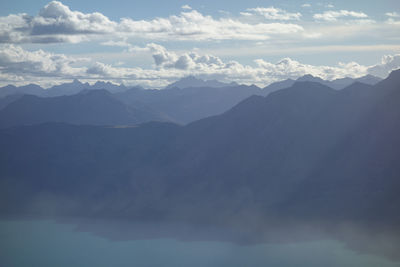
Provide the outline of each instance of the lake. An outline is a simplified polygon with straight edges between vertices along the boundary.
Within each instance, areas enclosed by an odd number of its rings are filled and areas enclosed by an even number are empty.
[[[77,226],[73,223],[62,223],[51,220],[4,220],[0,221],[0,267],[41,266],[64,267],[77,266],[144,266],[151,267],[155,266],[172,267],[186,266],[195,267],[219,266],[240,267],[248,266],[305,267],[389,267],[400,266],[399,264],[379,256],[356,252],[347,248],[344,244],[333,240],[316,240],[312,241],[270,244],[240,245],[232,242],[212,241],[182,241],[171,238],[160,238],[125,240],[113,240],[94,233],[77,230]]]

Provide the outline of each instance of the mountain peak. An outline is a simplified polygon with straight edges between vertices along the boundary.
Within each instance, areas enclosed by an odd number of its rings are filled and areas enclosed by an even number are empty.
[[[96,81],[95,85],[115,85],[113,83],[109,82],[100,81]]]
[[[1,88],[3,89],[7,88],[8,89],[16,89],[17,87],[15,85],[9,84]]]
[[[79,80],[75,78],[72,82],[72,84],[77,84],[75,85],[82,84]]]
[[[323,80],[321,78],[314,76],[310,74],[305,74],[307,75],[304,75],[300,77],[295,81],[299,81],[301,82],[305,81],[318,82],[323,82]]]

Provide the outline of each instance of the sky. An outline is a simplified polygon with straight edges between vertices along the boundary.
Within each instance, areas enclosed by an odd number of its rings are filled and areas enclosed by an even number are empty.
[[[120,1],[43,1],[16,0],[0,2],[0,85],[35,83],[46,87],[75,79],[91,83],[100,80],[129,85],[140,85],[146,88],[160,88],[189,74],[200,78],[265,86],[275,81],[298,77],[308,74],[330,80],[345,77],[359,77],[369,74],[385,78],[392,70],[400,67],[400,3],[396,0],[366,1],[276,1],[249,0],[245,1],[210,0],[202,1],[173,0],[169,1]]]

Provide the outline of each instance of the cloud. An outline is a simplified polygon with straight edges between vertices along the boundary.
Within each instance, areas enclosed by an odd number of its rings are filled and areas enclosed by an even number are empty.
[[[215,19],[210,16],[205,16],[194,9],[187,12],[182,12],[177,16],[171,16],[168,18],[158,18],[148,21],[135,21],[131,19],[122,19],[120,26],[120,30],[129,33],[134,33],[138,37],[162,40],[187,40],[193,41],[194,39],[198,41],[211,40],[266,40],[271,38],[271,36],[290,36],[294,34],[302,34],[304,30],[301,26],[290,23],[258,23],[254,24],[243,22],[239,20],[228,18]]]
[[[76,78],[88,81],[93,80],[106,80],[114,82],[122,82],[128,85],[141,85],[147,87],[161,87],[184,76],[193,75],[205,79],[216,79],[226,82],[235,82],[245,84],[256,84],[260,86],[264,86],[272,82],[290,78],[294,79],[307,74],[327,79],[333,79],[345,77],[358,77],[368,74],[385,77],[394,69],[400,68],[400,54],[384,56],[380,63],[370,66],[361,65],[355,62],[339,63],[334,66],[330,66],[305,64],[290,58],[285,58],[274,63],[261,59],[255,59],[253,65],[245,65],[235,61],[225,61],[215,55],[201,54],[196,51],[190,51],[178,53],[167,49],[159,44],[151,43],[143,47],[131,47],[137,53],[149,53],[153,58],[155,67],[147,69],[117,66],[98,62],[92,62],[86,59],[75,59],[62,54],[49,53],[42,50],[28,51],[14,45],[0,45],[0,77],[3,83],[27,83],[31,82],[49,84],[62,80]],[[79,63],[81,67],[75,67]]]
[[[169,16],[143,20],[136,20],[132,18],[124,18],[115,22],[99,12],[87,13],[72,10],[61,2],[53,1],[43,7],[37,15],[17,14],[0,17],[0,43],[16,44],[33,43],[76,43],[90,41],[109,46],[131,47],[132,43],[181,41],[186,42],[213,42],[228,41],[276,43],[295,46],[304,45],[309,40],[319,39],[325,41],[330,41],[337,38],[354,40],[354,36],[361,37],[373,37],[376,41],[389,40],[397,37],[399,23],[390,18],[386,22],[378,23],[368,19],[366,13],[343,10],[337,11],[329,11],[319,14],[314,14],[314,19],[321,21],[335,21],[341,18],[353,18],[353,20],[342,20],[348,25],[339,25],[335,34],[330,34],[332,24],[317,24],[304,21],[301,13],[288,11],[273,7],[259,7],[246,9],[237,16],[233,14],[228,14],[218,17],[203,14],[196,10],[185,8],[178,14]],[[372,22],[376,24],[369,26],[364,25]],[[357,24],[363,24],[362,31]]]
[[[164,68],[172,68],[184,70],[197,69],[201,69],[218,67],[222,67],[225,65],[220,58],[212,55],[200,55],[195,52],[190,52],[179,55],[173,52],[168,51],[162,46],[155,44],[150,44],[147,46],[152,53],[153,58],[157,67]]]
[[[302,3],[301,7],[306,8],[312,7],[311,6],[311,4],[307,3],[303,4]]]
[[[131,47],[131,43],[130,45],[126,40],[121,40],[117,41],[113,40],[107,40],[109,41],[102,42],[101,45],[108,46],[126,47]]]
[[[181,8],[184,9],[189,10],[193,9],[188,5],[183,5]]]
[[[84,13],[77,11],[73,11],[67,6],[58,1],[52,1],[42,8],[37,16],[31,16],[24,14],[19,14],[0,17],[0,43],[46,43],[69,42],[74,43],[102,38],[121,37],[143,38],[153,40],[186,40],[190,41],[197,40],[267,40],[272,36],[289,35],[304,32],[303,27],[289,23],[251,23],[231,18],[222,18],[216,19],[210,16],[204,15],[186,5],[182,6],[184,10],[178,15],[174,15],[164,18],[157,18],[150,20],[136,20],[129,18],[124,18],[117,22],[111,20],[103,14],[97,12],[91,13]],[[277,20],[283,20],[298,19],[301,15],[297,13],[289,13],[280,9],[270,8],[258,8],[248,10],[254,13],[258,13],[268,19]]]
[[[362,76],[366,74],[366,68],[354,62],[348,63],[347,64],[339,63],[338,66],[317,66],[306,64],[301,63],[295,60],[288,58],[284,58],[276,63],[272,63],[259,59],[255,61],[258,66],[263,69],[266,76],[272,77],[277,80],[289,78],[295,79],[306,74],[310,74],[314,76],[329,80],[338,78],[343,77],[357,77]]]
[[[87,62],[88,60],[84,58],[72,58],[62,54],[55,54],[46,52],[42,50],[39,50],[32,52],[25,50],[18,46],[12,45],[2,45],[0,48],[0,72],[3,74],[10,74],[23,77],[29,75],[41,77],[64,77],[68,76],[71,77],[80,75],[84,69],[77,67],[73,67],[73,64],[78,63]]]
[[[118,69],[115,68],[110,65],[99,62],[96,62],[96,63],[87,69],[86,72],[88,74],[92,74],[96,76],[103,77],[114,77],[121,74],[122,73],[118,73]]]
[[[400,17],[400,14],[396,12],[388,12],[384,14],[386,15],[386,16],[394,18]]]
[[[361,18],[366,18],[369,16],[362,12],[349,11],[347,10],[341,10],[339,11],[325,11],[324,13],[314,14],[313,17],[314,19],[328,21],[337,21],[338,18],[348,17],[360,19]]]
[[[98,12],[86,14],[76,11],[71,11],[68,7],[57,1],[52,1],[40,10],[39,14],[33,17],[26,14],[8,15],[10,16],[0,18],[0,42],[7,43],[45,43],[68,42],[78,42],[88,40],[88,36],[93,35],[100,35],[113,32],[118,24],[110,20],[105,16]]]
[[[250,8],[245,10],[248,12],[241,12],[241,15],[245,16],[249,16],[258,15],[264,17],[265,19],[272,20],[298,20],[303,16],[299,13],[291,13],[281,9],[272,7],[265,8],[263,7],[258,7],[256,8]]]
[[[386,76],[393,70],[400,68],[400,54],[395,54],[397,55],[386,55],[382,57],[381,62],[368,68],[368,72],[369,74],[381,77],[385,77]]]
[[[35,17],[31,20],[31,35],[63,34],[96,34],[111,33],[115,28],[117,24],[111,21],[104,15],[98,12],[86,14],[76,11],[71,11],[68,6],[63,5],[61,2],[53,1],[40,10],[39,15]]]

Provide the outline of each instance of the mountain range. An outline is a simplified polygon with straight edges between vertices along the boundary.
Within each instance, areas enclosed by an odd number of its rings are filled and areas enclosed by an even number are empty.
[[[222,83],[215,80],[205,81],[189,76],[171,84],[162,90],[151,90],[138,87],[128,88],[123,85],[116,85],[111,83],[97,82],[92,85],[75,80],[71,83],[54,86],[46,90],[36,85],[29,85],[21,87],[7,86],[0,89],[0,95],[8,95],[0,99],[0,127],[5,127],[48,122],[60,122],[96,125],[102,124],[113,125],[129,125],[153,121],[168,121],[182,124],[186,124],[207,117],[220,114],[228,110],[251,95],[260,95],[265,96],[272,92],[293,86],[296,80],[287,80],[271,84],[263,89],[253,85],[249,86]],[[325,81],[307,74],[296,81],[311,81],[326,85],[335,89],[341,89],[346,85],[359,81],[372,84],[376,83],[380,79],[372,76],[367,76],[357,79],[348,78],[331,81]],[[110,99],[115,105],[107,106],[109,110],[105,113],[99,111],[105,107],[99,96]],[[99,93],[87,94],[79,94],[82,92],[95,91],[97,90],[105,90],[113,94]],[[90,102],[91,107],[83,107],[82,96],[85,95],[85,100]],[[93,113],[102,114],[106,117],[102,119]],[[37,96],[24,96],[24,94]],[[79,120],[79,116],[85,117]]]
[[[30,84],[18,87],[13,85],[9,85],[0,88],[0,98],[10,95],[19,94],[23,94],[34,95],[44,97],[50,97],[70,95],[76,94],[83,90],[95,90],[104,89],[112,93],[124,91],[129,89],[122,84],[118,85],[108,82],[97,81],[97,82],[91,85],[88,83],[83,83],[76,79],[69,83],[64,83],[59,85],[55,85],[47,89],[45,89],[35,84]]]
[[[261,94],[262,90],[255,86],[237,85],[239,86],[215,87],[192,87],[181,89],[176,87],[165,90],[148,90],[132,89],[119,93],[115,94],[118,99],[128,105],[135,105],[138,101],[164,114],[174,122],[182,124],[186,124],[199,119],[223,113],[244,99],[252,95],[257,95]]]
[[[17,94],[28,94],[46,97],[50,97],[76,94],[83,90],[94,90],[105,89],[112,93],[117,93],[125,91],[132,88],[122,84],[118,85],[113,83],[108,82],[98,81],[92,85],[88,83],[83,83],[76,79],[69,83],[65,83],[45,89],[35,84],[30,84],[18,87],[13,85],[8,85],[0,88],[0,98],[10,95]],[[198,87],[206,88],[236,87],[240,85],[234,82],[229,83],[225,83],[215,80],[203,80],[190,75],[166,86],[164,89],[180,88],[179,89]],[[356,81],[371,85],[375,84],[381,80],[380,78],[370,75],[369,75],[354,79],[349,77],[328,81],[322,79],[311,75],[305,75],[297,79],[297,81],[311,81],[320,83],[336,89],[342,89]],[[295,81],[296,80],[289,79],[273,83],[266,87],[263,94],[265,95],[276,88],[283,89],[292,86]],[[139,86],[135,86],[136,89],[144,89]]]
[[[233,229],[242,242],[255,242],[269,239],[276,225],[292,227],[312,227],[328,233],[343,231],[337,235],[351,243],[351,237],[345,234],[346,227],[353,227],[379,238],[388,237],[391,243],[383,253],[396,257],[400,241],[398,205],[400,185],[400,123],[400,70],[391,72],[388,78],[372,86],[357,82],[341,90],[335,90],[320,83],[299,80],[288,88],[276,91],[265,97],[256,95],[249,97],[222,114],[195,121],[184,126],[163,122],[153,122],[131,127],[112,127],[50,123],[0,129],[0,186],[0,213],[4,216],[23,214],[34,216],[72,216],[147,222],[183,222],[200,226],[220,226]]]
[[[136,105],[136,107],[126,105],[114,97],[114,95],[104,89],[102,90],[87,90],[71,96],[47,97],[40,97],[32,95],[23,95],[0,110],[0,127],[4,128],[15,126],[37,124],[48,122],[61,122],[75,124],[104,125],[132,125],[148,121],[163,121],[168,120],[163,115],[153,111],[143,105]]]
[[[315,77],[311,75],[307,74],[307,75],[302,76],[295,80],[292,79],[288,79],[281,81],[273,83],[263,88],[263,95],[265,96],[270,93],[277,90],[286,88],[290,87],[297,81],[303,81],[316,82],[337,90],[340,90],[346,87],[351,85],[352,83],[359,82],[369,85],[374,85],[383,79],[375,76],[369,75],[357,78],[351,78],[347,77],[333,80],[329,81],[330,80],[324,80],[318,77]]]

